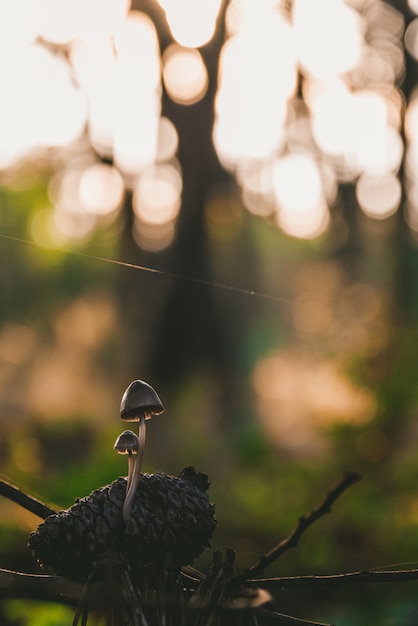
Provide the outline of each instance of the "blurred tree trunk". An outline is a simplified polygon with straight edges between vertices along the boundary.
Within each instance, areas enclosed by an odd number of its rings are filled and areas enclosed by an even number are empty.
[[[217,85],[217,69],[219,55],[224,38],[223,15],[221,15],[214,40],[201,50],[209,76],[209,88],[204,98],[194,105],[188,106],[175,104],[164,92],[163,101],[163,112],[174,124],[179,134],[179,148],[178,155],[183,171],[183,188],[182,205],[177,224],[175,239],[170,249],[162,255],[164,269],[179,275],[206,281],[212,281],[205,218],[205,204],[209,190],[214,184],[227,180],[228,176],[218,161],[212,142],[212,133],[214,117],[214,101]],[[165,379],[177,377],[204,362],[221,373],[228,358],[223,324],[213,298],[213,289],[206,285],[174,278],[167,287],[165,300],[160,320],[160,325],[152,352],[150,364],[156,375]]]
[[[220,11],[216,33],[212,41],[200,49],[209,74],[209,86],[205,98],[190,106],[176,104],[163,92],[162,113],[172,121],[179,135],[178,157],[182,168],[183,184],[182,204],[176,227],[175,239],[168,249],[157,253],[141,251],[133,240],[131,196],[127,196],[125,209],[126,219],[122,240],[121,258],[136,264],[155,268],[167,273],[204,281],[200,283],[174,277],[124,270],[120,272],[119,297],[127,323],[125,331],[127,366],[135,377],[146,371],[154,381],[172,384],[185,375],[201,367],[212,372],[223,388],[227,384],[225,380],[231,358],[226,328],[211,287],[204,283],[212,280],[207,234],[205,226],[205,201],[212,185],[231,179],[218,161],[212,141],[212,135],[219,54],[224,40],[224,16],[228,1],[224,0]],[[137,2],[135,8],[148,13],[156,25],[162,52],[172,41],[164,15],[156,2]]]

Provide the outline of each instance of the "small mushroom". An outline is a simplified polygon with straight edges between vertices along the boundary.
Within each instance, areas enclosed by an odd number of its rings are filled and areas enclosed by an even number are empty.
[[[138,454],[138,437],[133,431],[129,430],[125,430],[118,436],[113,447],[118,453],[124,455],[128,455],[128,468],[127,489],[129,489],[130,484],[132,480],[133,470],[136,458]]]
[[[157,393],[150,385],[143,381],[139,380],[134,380],[125,391],[122,397],[120,409],[120,416],[122,420],[132,422],[139,421],[139,435],[137,439],[137,455],[132,468],[132,477],[128,477],[127,492],[123,509],[123,516],[126,524],[128,522],[133,499],[138,485],[145,445],[146,435],[146,426],[145,421],[149,419],[154,415],[162,413],[165,409]]]
[[[139,438],[132,430],[124,430],[117,438],[114,445],[114,449],[120,454],[128,454],[128,474],[125,500],[123,505],[122,514],[125,523],[128,523],[131,508],[134,495],[135,495],[139,474],[136,470],[138,462]]]

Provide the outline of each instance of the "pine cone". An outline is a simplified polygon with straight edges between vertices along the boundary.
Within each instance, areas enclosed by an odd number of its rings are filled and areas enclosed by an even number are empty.
[[[214,514],[214,505],[210,503],[206,493],[209,486],[207,477],[190,467],[183,469],[178,478],[164,473],[142,474],[133,504],[129,522],[126,527],[122,518],[122,508],[126,493],[126,478],[119,478],[109,485],[93,491],[89,496],[76,500],[73,506],[47,518],[29,538],[28,545],[41,566],[51,566],[55,573],[76,579],[84,580],[100,557],[112,552],[123,555],[134,573],[150,567],[153,571],[161,570],[169,562],[171,568],[177,568],[190,563],[207,547],[216,525]]]

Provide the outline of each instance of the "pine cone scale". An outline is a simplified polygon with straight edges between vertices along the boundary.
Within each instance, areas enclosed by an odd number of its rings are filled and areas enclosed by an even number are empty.
[[[58,574],[78,579],[84,579],[92,569],[95,561],[108,552],[118,552],[124,555],[134,571],[151,565],[155,569],[162,568],[168,557],[173,565],[179,567],[188,564],[208,546],[216,524],[214,509],[206,494],[209,484],[206,476],[198,473],[192,468],[185,468],[178,478],[161,473],[142,475],[132,507],[129,523],[125,526],[122,517],[122,508],[126,492],[126,478],[119,478],[109,485],[93,491],[89,496],[77,499],[72,507],[48,517],[29,538],[28,545],[42,566],[50,566]]]

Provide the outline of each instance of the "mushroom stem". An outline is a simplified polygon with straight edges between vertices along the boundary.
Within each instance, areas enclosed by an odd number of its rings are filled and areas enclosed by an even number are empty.
[[[139,423],[138,440],[138,447],[137,470],[138,479],[139,479],[141,466],[144,453],[146,438],[146,419],[150,416],[146,413],[142,415]]]
[[[128,466],[127,487],[127,491],[129,490],[131,482],[132,482],[132,478],[134,471],[135,467],[136,453],[135,455],[131,452],[133,451],[128,451]]]
[[[127,484],[127,489],[125,499],[123,505],[122,512],[122,516],[125,524],[128,524],[130,516],[132,504],[136,489],[137,488],[133,489],[133,485],[138,482],[135,479],[136,473],[135,469],[137,464],[137,459],[136,457],[132,459],[132,472],[129,473]]]
[[[140,477],[140,473],[144,451],[146,436],[146,429],[145,418],[144,414],[141,418],[139,425],[139,430],[138,453],[135,455],[129,455],[129,471],[126,495],[122,510],[122,516],[125,524],[128,524],[130,516],[132,505],[138,485]]]

